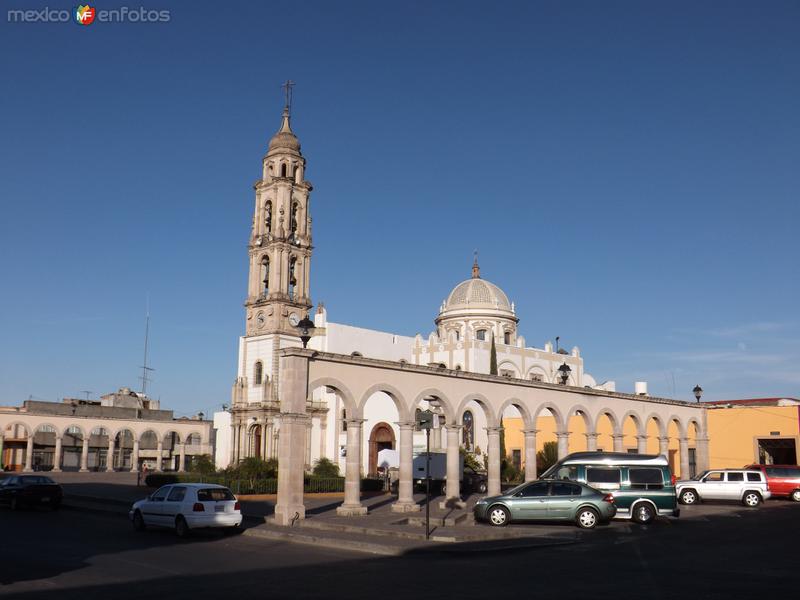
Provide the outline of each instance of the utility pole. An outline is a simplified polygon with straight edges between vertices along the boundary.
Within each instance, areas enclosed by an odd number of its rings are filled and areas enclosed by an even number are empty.
[[[142,368],[142,374],[140,378],[142,382],[142,395],[146,397],[147,384],[150,380],[148,373],[155,370],[151,368],[147,364],[148,356],[149,330],[150,313],[149,315],[149,294],[147,298],[146,317],[146,321],[144,345],[144,356]]]

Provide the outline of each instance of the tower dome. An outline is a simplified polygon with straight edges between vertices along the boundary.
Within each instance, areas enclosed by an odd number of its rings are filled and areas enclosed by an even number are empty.
[[[289,109],[287,106],[283,111],[281,128],[270,140],[268,148],[268,155],[276,151],[287,151],[300,154],[300,142],[291,129],[290,124],[290,118]]]

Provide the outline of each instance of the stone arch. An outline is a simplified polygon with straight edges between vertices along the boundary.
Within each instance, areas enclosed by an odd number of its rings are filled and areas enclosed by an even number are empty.
[[[666,426],[667,435],[669,435],[670,424],[675,424],[677,429],[678,434],[678,438],[686,438],[686,429],[684,424],[682,420],[676,415],[672,414],[667,421]]]
[[[532,418],[532,422],[534,425],[544,409],[548,409],[555,420],[556,431],[564,431],[566,426],[564,416],[560,409],[552,402],[545,402],[536,407],[535,411],[531,411]]]
[[[666,424],[662,416],[655,413],[650,413],[645,419],[644,424],[645,434],[647,434],[648,424],[649,426],[650,421],[655,421],[656,425],[657,423],[659,437],[666,437],[667,433],[667,429]]]
[[[192,445],[192,442],[196,441],[196,445],[203,445],[203,437],[201,432],[195,430],[187,434],[185,438],[185,442],[186,446]]]
[[[618,433],[623,434],[624,425],[628,418],[631,418],[634,423],[636,427],[636,435],[645,435],[645,432],[643,428],[645,423],[639,413],[633,410],[628,410],[623,416],[618,425],[619,429]]]
[[[487,427],[497,427],[499,424],[498,419],[491,407],[491,403],[486,397],[481,394],[470,394],[462,399],[456,412],[455,418],[457,423],[460,423],[464,412],[467,410],[467,406],[471,401],[475,401],[482,409],[486,418],[487,423]]]
[[[182,439],[179,433],[176,430],[170,429],[161,434],[162,445],[164,450],[175,451],[176,447],[181,443]]]
[[[48,427],[52,429],[51,433],[55,433],[56,437],[61,436],[62,433],[60,429],[50,422],[42,422],[37,425],[34,429],[34,436],[41,431],[43,427]]]
[[[12,421],[3,426],[2,433],[4,437],[7,431],[16,427],[20,427],[24,430],[26,440],[31,434],[31,428],[25,423],[21,421]]]
[[[618,418],[614,411],[608,408],[601,408],[597,413],[593,426],[593,430],[597,431],[600,420],[603,416],[607,417],[610,422],[612,426],[612,430],[615,434],[618,433],[621,421]]]
[[[523,428],[528,429],[533,427],[530,412],[525,404],[520,399],[513,397],[504,401],[498,412],[498,418],[502,420],[504,412],[508,407],[513,406],[519,411],[523,424]]]
[[[140,451],[143,450],[156,449],[160,438],[158,434],[152,429],[147,429],[140,433],[138,440],[139,442]],[[149,447],[152,442],[153,446]]]
[[[397,442],[392,426],[385,422],[379,422],[374,425],[369,433],[368,444],[368,473],[373,474],[378,474],[378,454],[380,450],[387,448],[396,450]]]
[[[615,412],[608,408],[602,408],[597,412],[593,427],[593,431],[597,434],[597,446],[598,450],[609,451],[613,451],[615,446],[614,437],[617,433],[619,428],[619,421]]]
[[[702,428],[699,421],[694,417],[690,417],[687,422],[685,428],[685,435],[688,437],[690,433],[690,427],[694,425],[694,434],[696,438],[704,437]]]
[[[590,441],[589,436],[595,434],[594,427],[594,421],[589,411],[585,406],[578,404],[570,407],[565,416],[565,430],[569,432],[568,450],[571,452],[591,450]]]
[[[327,377],[323,377],[314,380],[309,383],[308,390],[308,394],[307,403],[312,400],[313,391],[318,388],[323,387],[333,388],[341,399],[349,419],[358,417],[357,404],[353,395],[349,388],[337,379]]]
[[[80,432],[81,440],[82,440],[86,437],[86,433],[83,427],[75,423],[71,423],[65,427],[61,433],[62,437],[68,435],[74,435],[74,432],[70,433],[70,430],[77,430]]]
[[[376,393],[383,392],[391,398],[397,409],[400,421],[405,421],[410,420],[409,413],[409,409],[401,392],[394,387],[388,384],[375,384],[365,391],[357,408],[360,415],[363,414],[364,408],[371,397]]]
[[[116,440],[119,435],[126,431],[131,434],[132,440],[136,440],[137,436],[136,432],[131,427],[127,426],[122,426],[117,429],[113,431],[113,435],[112,437]]]
[[[428,388],[418,393],[413,403],[409,408],[409,412],[415,410],[419,405],[419,403],[432,396],[436,397],[440,402],[447,423],[453,423],[455,418],[454,408],[449,398],[439,390],[435,388]],[[413,412],[409,416],[414,417]]]

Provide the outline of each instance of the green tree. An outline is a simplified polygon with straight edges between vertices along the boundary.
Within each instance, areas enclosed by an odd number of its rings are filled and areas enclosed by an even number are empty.
[[[464,463],[465,467],[469,467],[478,472],[482,471],[484,468],[483,464],[476,458],[475,454],[468,452],[462,445],[459,450],[464,459]]]
[[[550,441],[545,443],[542,450],[538,452],[536,456],[537,466],[537,472],[541,474],[542,473],[553,465],[558,461],[558,449],[557,442]]]
[[[326,458],[322,457],[315,462],[312,472],[314,476],[322,478],[333,478],[340,477],[340,473],[338,465]]]
[[[497,355],[494,334],[492,334],[490,354],[490,375],[498,375]]]
[[[210,455],[206,454],[194,457],[191,471],[203,475],[210,475],[215,473],[216,469],[213,461]]]

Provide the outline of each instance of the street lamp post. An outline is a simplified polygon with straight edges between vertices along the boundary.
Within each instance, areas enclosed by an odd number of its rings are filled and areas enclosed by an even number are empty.
[[[307,348],[307,342],[311,339],[313,332],[315,328],[313,321],[310,320],[307,313],[304,318],[298,322],[296,326],[299,330],[301,339],[303,344],[303,348]]]
[[[564,362],[558,369],[560,379],[562,385],[566,385],[568,381],[571,372],[571,368]]]
[[[430,410],[426,410],[418,413],[417,422],[417,427],[426,432],[426,540],[430,539],[430,431],[433,426],[434,413]]]
[[[699,402],[701,398],[703,393],[703,389],[698,385],[696,385],[692,390],[694,394],[697,401],[698,402]]]

